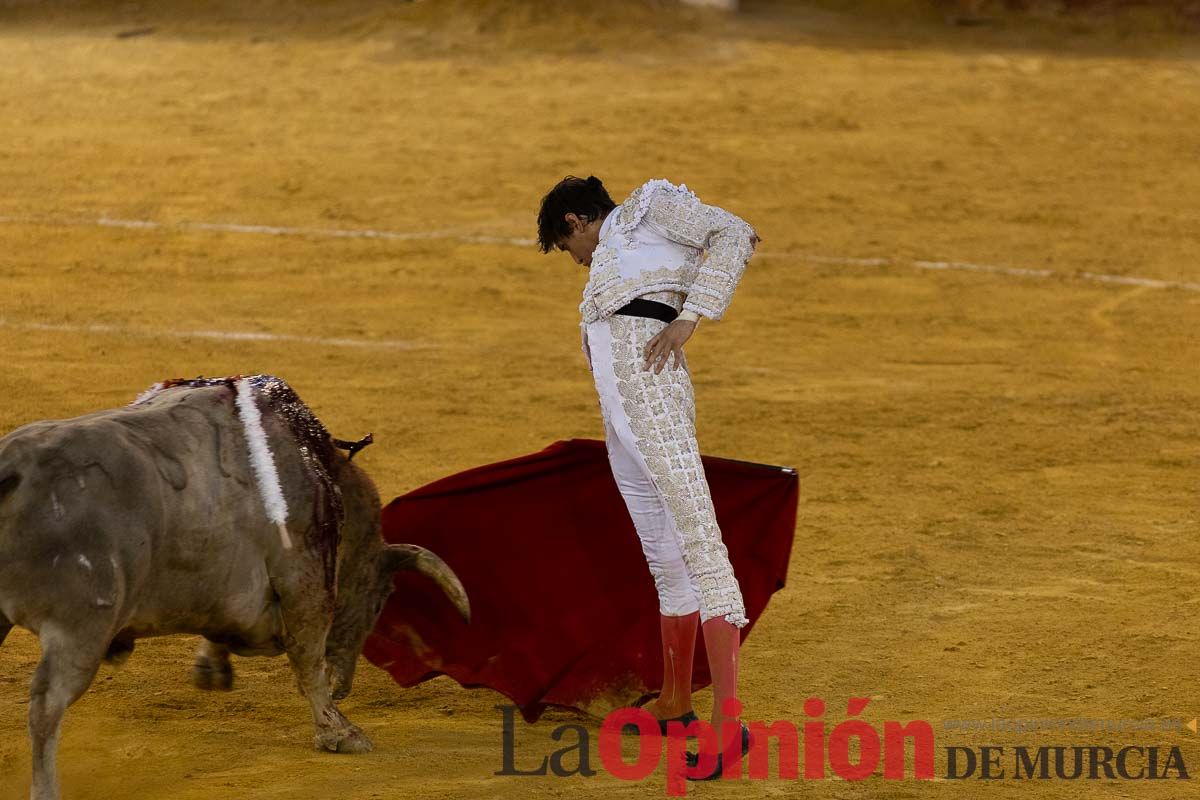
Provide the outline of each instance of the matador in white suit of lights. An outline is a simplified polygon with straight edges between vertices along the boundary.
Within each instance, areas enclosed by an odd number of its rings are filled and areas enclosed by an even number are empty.
[[[640,540],[658,593],[664,664],[663,688],[658,698],[646,707],[659,720],[662,731],[670,720],[691,721],[692,667],[697,627],[703,632],[714,689],[713,729],[738,731],[736,716],[725,714],[723,700],[736,697],[740,631],[748,622],[740,589],[721,537],[696,438],[694,395],[683,347],[702,318],[720,320],[759,238],[744,220],[720,208],[702,203],[687,187],[659,179],[643,184],[618,206],[611,199],[599,178],[564,178],[543,199],[538,221],[541,251],[564,250],[590,271],[580,307],[582,346],[598,392],[610,464]],[[740,725],[743,754],[748,745],[748,729]],[[736,738],[722,743],[722,753],[736,748]]]

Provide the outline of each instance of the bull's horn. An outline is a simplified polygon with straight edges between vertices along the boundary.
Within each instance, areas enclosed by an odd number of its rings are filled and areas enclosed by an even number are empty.
[[[455,605],[465,622],[470,622],[470,611],[467,593],[458,578],[449,566],[430,550],[416,545],[406,544],[392,544],[387,546],[387,558],[386,563],[390,571],[409,570],[420,572],[435,581]]]

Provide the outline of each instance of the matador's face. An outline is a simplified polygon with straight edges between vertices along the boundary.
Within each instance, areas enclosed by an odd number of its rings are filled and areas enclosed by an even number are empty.
[[[565,218],[571,228],[571,233],[556,243],[559,249],[570,253],[576,263],[586,267],[590,267],[594,251],[598,244],[600,229],[603,223],[603,219],[597,218],[590,221],[573,213],[567,213]]]

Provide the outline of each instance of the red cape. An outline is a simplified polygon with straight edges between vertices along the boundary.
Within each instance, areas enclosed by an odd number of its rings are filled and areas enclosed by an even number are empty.
[[[465,687],[487,686],[511,698],[530,723],[550,704],[601,714],[660,690],[662,667],[657,595],[636,533],[612,476],[604,442],[577,439],[554,443],[541,452],[455,474],[394,499],[383,511],[383,533],[387,542],[424,545],[443,559],[461,579],[469,597],[473,619],[466,624],[431,581],[417,573],[397,573],[396,588],[364,648],[365,657],[407,687],[446,673]],[[800,483],[794,470],[706,456],[703,461],[726,546],[742,591],[750,623],[741,632],[744,640],[773,593],[784,586],[796,519]],[[710,682],[702,638],[698,636],[693,686],[701,688]]]

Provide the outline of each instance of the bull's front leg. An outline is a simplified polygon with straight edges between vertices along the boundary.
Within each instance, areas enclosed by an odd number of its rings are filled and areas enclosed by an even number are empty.
[[[202,690],[210,690],[231,691],[233,683],[233,671],[230,659],[230,651],[228,647],[205,639],[198,649],[193,668],[193,681],[195,686]]]
[[[280,599],[280,609],[286,632],[285,649],[297,678],[300,691],[310,702],[315,728],[314,746],[319,750],[347,753],[369,752],[374,747],[366,734],[346,718],[337,708],[333,701],[325,657],[326,640],[332,618],[331,605],[323,591],[312,591],[312,584],[303,580],[281,581],[274,585]]]

